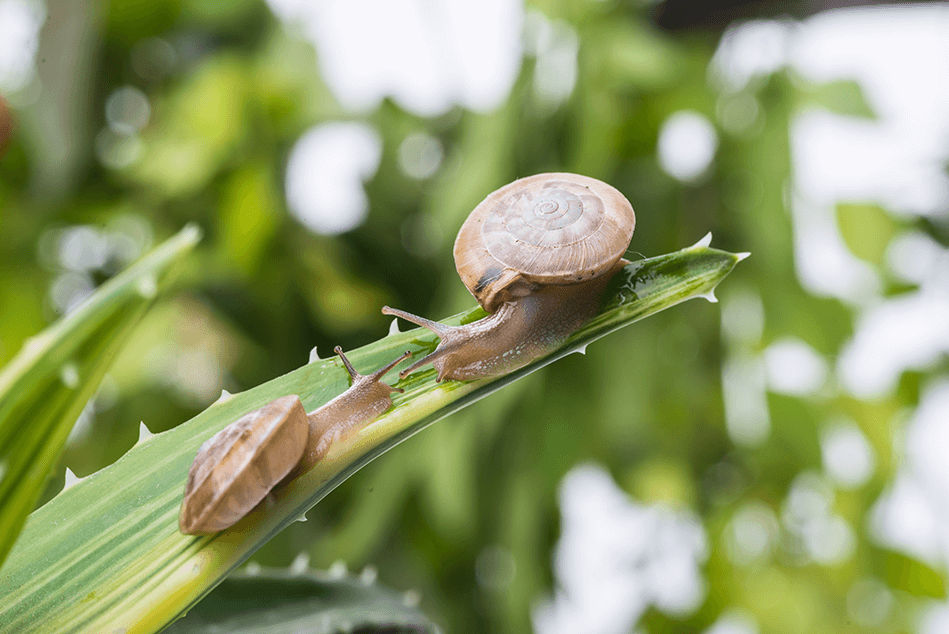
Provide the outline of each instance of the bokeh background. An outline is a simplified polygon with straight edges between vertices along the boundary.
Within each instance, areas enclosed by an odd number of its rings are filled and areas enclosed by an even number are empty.
[[[13,131],[0,162],[0,364],[10,359],[27,338],[76,306],[95,286],[189,221],[206,229],[206,241],[184,276],[186,290],[151,313],[80,418],[45,498],[61,488],[66,465],[81,477],[113,462],[136,441],[140,419],[155,432],[175,426],[212,403],[222,390],[240,391],[305,363],[311,346],[354,348],[386,334],[383,303],[439,318],[472,305],[450,260],[453,235],[469,210],[488,192],[517,177],[542,171],[575,171],[607,180],[628,195],[639,216],[632,257],[681,249],[712,230],[716,247],[753,253],[719,288],[720,305],[692,301],[618,333],[441,422],[371,464],[254,556],[253,564],[372,567],[384,584],[403,590],[449,631],[617,632],[948,631],[949,487],[949,12],[944,4],[839,7],[833,2],[544,1],[213,0],[0,0],[0,136]]]

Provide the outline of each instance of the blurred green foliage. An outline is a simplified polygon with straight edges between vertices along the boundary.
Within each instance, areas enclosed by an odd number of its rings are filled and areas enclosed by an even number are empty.
[[[210,404],[221,388],[238,391],[302,365],[311,346],[350,348],[378,338],[389,325],[377,309],[385,303],[433,317],[457,312],[471,302],[452,269],[451,246],[456,227],[482,196],[518,176],[543,171],[576,171],[606,180],[628,195],[639,217],[631,249],[649,255],[676,250],[712,230],[717,248],[755,253],[722,292],[724,305],[750,297],[763,312],[761,331],[742,344],[754,354],[781,337],[798,337],[830,360],[853,331],[854,312],[840,302],[807,294],[796,278],[786,189],[790,171],[789,124],[796,109],[813,104],[863,118],[871,113],[852,82],[810,87],[784,70],[748,85],[739,97],[752,99],[758,113],[732,132],[715,123],[720,145],[706,175],[686,184],[662,172],[655,153],[660,127],[670,114],[688,108],[716,123],[729,99],[706,80],[718,33],[665,34],[652,27],[636,3],[534,1],[534,8],[575,28],[579,44],[577,83],[567,102],[552,108],[533,92],[534,60],[527,56],[508,99],[493,112],[477,113],[456,108],[441,116],[421,119],[388,100],[362,118],[382,136],[382,163],[366,186],[370,207],[366,223],[336,238],[305,231],[287,212],[282,183],[288,154],[295,140],[315,123],[356,118],[340,106],[320,77],[314,50],[256,1],[154,0],[106,3],[50,1],[38,59],[47,99],[16,111],[19,126],[0,167],[0,364],[57,316],[54,288],[72,271],[56,253],[66,231],[87,225],[123,248],[81,274],[98,284],[145,247],[193,220],[207,231],[206,243],[187,277],[195,290],[145,318],[66,448],[63,463],[82,476],[116,460],[134,443],[141,419],[155,432],[173,427]],[[899,466],[891,444],[903,410],[919,400],[919,374],[907,374],[894,395],[863,402],[839,392],[802,397],[769,393],[770,434],[759,446],[736,445],[727,433],[722,400],[722,362],[734,342],[723,341],[719,308],[695,301],[613,336],[612,343],[563,360],[420,435],[367,467],[259,553],[256,563],[284,567],[301,551],[319,568],[341,559],[356,568],[372,563],[388,587],[420,590],[423,611],[450,631],[527,631],[533,604],[552,591],[551,553],[558,536],[557,484],[572,466],[587,461],[602,463],[630,496],[695,510],[708,533],[707,598],[692,615],[675,617],[652,608],[641,623],[646,631],[700,630],[731,608],[751,614],[763,631],[853,631],[854,588],[865,579],[882,581],[893,604],[875,626],[888,632],[910,629],[924,598],[945,596],[943,572],[877,545],[868,535],[867,513]],[[745,563],[730,557],[727,545],[734,515],[749,504],[761,505],[778,518],[797,476],[821,470],[820,425],[837,416],[850,417],[872,444],[877,468],[867,485],[833,495],[833,510],[848,522],[856,540],[852,556],[826,565],[794,558],[793,538],[782,530],[774,550]],[[138,138],[138,158],[126,166],[110,167],[97,158],[97,148],[123,150],[107,132],[104,107],[110,94],[130,84],[147,94],[152,116]],[[878,264],[895,223],[884,210],[856,201],[837,210],[842,235],[856,255]],[[414,132],[426,132],[441,141],[446,158],[431,179],[415,180],[399,169],[398,145]],[[504,585],[478,583],[478,557],[497,546],[510,554],[516,570]]]

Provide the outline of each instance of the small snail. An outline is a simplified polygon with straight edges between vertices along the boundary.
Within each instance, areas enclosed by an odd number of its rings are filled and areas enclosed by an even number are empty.
[[[551,351],[595,313],[608,280],[629,261],[621,259],[631,240],[636,219],[629,201],[614,187],[593,178],[567,173],[544,173],[516,180],[488,195],[471,213],[458,233],[453,252],[457,271],[466,287],[490,315],[478,321],[462,326],[448,326],[385,306],[381,311],[432,330],[441,340],[435,350],[399,373],[402,377],[431,361],[438,372],[438,379],[471,380],[510,372]]]
[[[338,346],[335,348],[352,380],[352,385],[344,393],[307,415],[298,396],[292,395],[281,397],[246,415],[224,428],[201,446],[190,468],[179,518],[180,532],[187,534],[211,534],[230,527],[252,510],[276,486],[288,476],[301,473],[325,456],[331,446],[381,414],[391,406],[391,391],[403,391],[380,381],[382,377],[411,353],[406,353],[370,375],[359,375]]]

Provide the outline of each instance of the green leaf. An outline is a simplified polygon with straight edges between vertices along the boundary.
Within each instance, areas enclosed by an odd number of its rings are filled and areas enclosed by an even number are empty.
[[[197,227],[188,227],[120,274],[103,284],[85,303],[38,335],[27,341],[20,352],[0,373],[0,563],[5,558],[38,498],[62,450],[69,433],[86,403],[94,394],[102,378],[128,335],[168,281],[167,269],[197,243],[201,235]]]
[[[845,243],[854,255],[862,259],[878,265],[883,265],[885,253],[890,241],[897,231],[897,223],[878,205],[866,203],[838,203],[836,207],[838,225]]]
[[[285,571],[264,570],[255,574],[243,573],[231,575],[184,617],[164,631],[169,634],[181,632],[197,634],[217,632],[270,634],[304,632],[316,634],[357,631],[416,632],[438,632],[438,628],[404,595],[383,587],[373,581],[342,577],[316,571],[298,574]]]
[[[275,491],[270,502],[260,506],[229,530],[210,536],[194,537],[178,533],[177,518],[189,467],[203,441],[245,413],[287,394],[299,394],[309,412],[345,390],[349,379],[338,358],[316,361],[255,388],[216,403],[186,423],[138,444],[117,462],[62,493],[32,515],[0,581],[0,630],[15,631],[30,628],[47,630],[148,631],[161,628],[198,601],[265,542],[302,515],[350,475],[387,450],[436,421],[522,377],[622,327],[692,297],[708,295],[742,257],[706,247],[706,241],[681,251],[631,263],[613,279],[600,313],[570,337],[560,349],[506,376],[463,383],[452,381],[436,382],[433,368],[417,372],[397,383],[406,393],[395,396],[392,409],[337,446],[310,471]],[[369,371],[409,349],[416,353],[433,350],[438,338],[427,331],[417,329],[388,336],[348,354],[358,371]],[[485,314],[478,308],[444,321],[454,324],[473,321]]]
[[[127,168],[126,175],[134,182],[167,197],[187,196],[200,190],[225,164],[234,159],[234,152],[248,126],[246,122],[246,111],[248,87],[246,61],[230,55],[219,55],[200,65],[155,108],[158,117],[142,134],[143,156]]]
[[[840,80],[817,85],[803,91],[805,103],[813,103],[837,114],[868,119],[875,119],[876,115],[868,103],[858,82],[850,80]]]
[[[918,560],[895,551],[883,550],[882,567],[883,576],[891,588],[904,591],[915,596],[921,596],[939,599],[945,599],[947,595],[946,581],[941,573],[924,563]]]

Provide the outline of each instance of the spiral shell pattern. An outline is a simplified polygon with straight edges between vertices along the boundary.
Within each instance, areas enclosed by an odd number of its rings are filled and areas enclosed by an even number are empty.
[[[610,270],[626,250],[633,232],[635,217],[631,205],[620,192],[602,181],[575,174],[549,173],[520,179],[492,193],[473,211],[459,233],[455,246],[456,267],[467,287],[489,312],[511,297],[525,294],[533,284],[573,284],[601,275]]]

